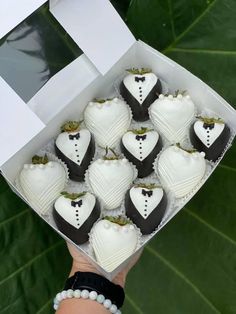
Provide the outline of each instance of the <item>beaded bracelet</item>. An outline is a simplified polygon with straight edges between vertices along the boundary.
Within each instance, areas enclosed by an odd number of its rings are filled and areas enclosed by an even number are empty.
[[[114,303],[113,305],[110,299],[105,299],[105,298],[102,294],[98,294],[95,290],[90,292],[87,290],[76,290],[68,289],[70,290],[65,290],[57,294],[54,300],[54,305],[53,307],[56,311],[59,307],[60,302],[65,299],[77,298],[88,299],[95,301],[102,305],[113,314],[121,314],[121,312]]]

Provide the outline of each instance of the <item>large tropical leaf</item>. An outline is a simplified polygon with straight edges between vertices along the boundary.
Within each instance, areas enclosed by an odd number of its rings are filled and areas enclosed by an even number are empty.
[[[236,172],[236,164],[235,160],[236,146],[234,145],[210,179],[193,199],[146,248],[138,265],[131,271],[127,284],[127,297],[123,312],[129,314],[143,313],[148,314],[212,314],[216,313],[229,314],[236,314],[236,200],[235,194]],[[113,2],[135,35],[165,53],[204,80],[232,104],[236,101],[235,87],[236,57],[236,2],[232,0],[147,0],[117,1]],[[52,313],[51,306],[52,297],[62,285],[69,269],[70,260],[63,241],[21,201],[9,189],[2,178],[0,184],[0,241],[1,245],[0,262],[0,314],[28,313],[47,314]],[[65,43],[66,50],[70,50],[70,44]],[[47,40],[48,33],[42,40]],[[65,54],[65,61],[70,53]]]

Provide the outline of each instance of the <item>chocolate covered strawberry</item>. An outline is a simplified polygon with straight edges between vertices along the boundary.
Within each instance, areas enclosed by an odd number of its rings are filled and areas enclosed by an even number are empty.
[[[32,164],[25,164],[19,175],[19,183],[24,194],[32,206],[42,214],[47,214],[48,211],[57,197],[58,197],[65,186],[67,181],[67,173],[64,167],[58,162],[54,161],[50,161],[46,155],[42,157],[40,156],[34,156],[32,159]]]
[[[149,119],[148,110],[149,106],[155,101],[160,93],[161,93],[162,89],[161,83],[158,77],[149,69],[142,68],[138,69],[133,68],[126,71],[129,73],[123,80],[120,86],[120,92],[122,96],[131,108],[132,110],[134,120],[139,121],[144,121]]]
[[[116,97],[112,99],[96,99],[90,102],[85,109],[84,114],[84,120],[87,128],[91,131],[95,138],[97,144],[102,147],[106,147],[106,146],[114,148],[119,142],[121,137],[128,129],[130,125],[131,119],[131,113],[130,109],[124,101]]]
[[[102,159],[99,159],[91,163],[88,169],[88,183],[96,196],[104,203],[105,209],[114,209],[120,206],[127,190],[130,186],[136,177],[136,171],[133,165],[131,165],[127,159],[120,157],[114,153],[112,156],[105,155]]]
[[[164,215],[167,205],[167,197],[165,192],[163,188],[154,184],[139,184],[134,186],[126,192],[125,202],[126,216],[132,220],[136,225],[141,230],[142,234],[148,234],[152,232],[157,228],[161,221]]]
[[[56,153],[59,158],[65,162],[69,170],[69,176],[71,180],[80,181],[84,181],[84,175],[91,161],[94,156],[95,150],[95,145],[92,134],[86,129],[80,129],[80,122],[74,121],[69,121],[61,127],[62,132],[57,138],[55,143],[55,147]]]
[[[96,258],[99,263],[106,271],[111,272],[135,252],[138,242],[139,238],[139,234],[137,230],[133,224],[128,220],[123,217],[120,216],[116,217],[106,217],[95,224],[91,232],[90,237],[90,242],[92,246],[95,253]]]
[[[88,192],[76,193],[72,193],[62,192],[60,197],[56,201],[54,205],[53,216],[57,226],[60,231],[69,238],[76,244],[81,244],[85,243],[88,239],[88,235],[93,225],[98,219],[100,215],[100,206],[98,201],[93,194]]]
[[[126,158],[136,166],[138,170],[138,177],[142,178],[147,176],[153,172],[153,163],[157,155],[160,151],[162,147],[162,141],[158,133],[154,130],[142,127],[141,129],[137,129],[131,130],[125,133],[122,138],[121,143],[121,149]]]
[[[172,143],[182,142],[188,135],[190,126],[194,118],[195,112],[195,106],[189,95],[182,94],[178,92],[174,95],[169,95],[165,96],[161,94],[157,100],[151,105],[149,113],[150,113],[150,118],[154,125],[157,130],[166,137],[166,139]]]
[[[172,191],[177,198],[183,197],[192,191],[200,182],[205,175],[206,167],[206,160],[204,159],[205,153],[194,150],[186,150],[179,146],[181,145],[173,145],[164,150],[160,155],[159,159],[157,164],[158,174],[164,186],[168,189]]]
[[[190,139],[193,146],[199,151],[205,152],[205,158],[212,161],[216,161],[220,156],[224,150],[229,140],[230,136],[230,130],[226,123],[222,119],[218,118],[198,117],[197,121],[193,124],[190,130]]]

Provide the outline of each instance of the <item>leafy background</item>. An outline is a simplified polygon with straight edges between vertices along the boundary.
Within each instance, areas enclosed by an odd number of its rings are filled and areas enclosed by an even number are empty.
[[[236,145],[233,146],[217,169],[202,189],[192,200],[145,249],[140,262],[130,273],[126,290],[126,301],[123,312],[128,314],[213,314],[217,313],[236,314],[236,199],[235,195],[236,169],[235,155]],[[175,60],[205,81],[233,105],[236,99],[235,87],[236,59],[236,0],[128,0],[120,1],[112,1],[136,37],[143,40]],[[46,314],[53,313],[51,306],[53,296],[62,286],[70,266],[70,260],[63,240],[42,221],[16,196],[12,193],[2,177],[0,180],[0,314]],[[13,46],[9,39],[19,28],[4,38],[0,43],[0,74],[5,63],[10,64],[14,61],[26,81],[28,75],[38,75],[38,86],[45,83],[50,76],[81,53],[49,14],[46,5],[19,26],[27,29],[18,42],[29,36],[38,36],[37,45],[32,45],[25,51],[20,51],[21,58],[13,54],[1,53],[6,45],[11,45],[18,54],[19,46]],[[12,71],[4,71],[4,75],[25,99],[35,90],[35,86],[26,88],[17,83]],[[38,61],[44,59],[44,64],[39,66]],[[43,67],[45,76],[41,77]]]

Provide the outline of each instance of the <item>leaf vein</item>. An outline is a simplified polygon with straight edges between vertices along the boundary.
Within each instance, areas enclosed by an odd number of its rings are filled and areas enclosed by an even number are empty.
[[[178,276],[188,284],[201,298],[201,299],[205,301],[206,304],[216,313],[221,314],[219,311],[206,297],[189,279],[174,266],[165,258],[161,255],[154,249],[149,245],[147,245],[146,248],[148,251],[148,252],[152,254],[157,258],[162,261],[163,265],[164,264],[169,268]]]
[[[185,206],[183,210],[195,219],[199,221],[199,222],[203,224],[212,231],[222,237],[226,240],[230,242],[231,244],[236,245],[236,241],[231,238],[219,230],[215,228],[215,227],[211,225],[203,219],[194,213],[190,210],[187,208]]]
[[[11,274],[0,281],[0,285],[4,284],[7,280],[11,279],[16,275],[21,272],[32,264],[37,260],[41,258],[41,257],[54,249],[58,246],[62,244],[63,242],[62,238],[61,240],[57,241],[56,243],[40,253],[40,254],[37,255],[29,261],[12,273]]]
[[[18,218],[24,215],[29,212],[29,209],[28,208],[15,215],[11,217],[0,222],[0,227],[1,227],[6,224],[12,221],[13,221]]]
[[[231,171],[236,172],[236,168],[235,168],[222,164],[217,165],[223,169],[225,169]]]
[[[131,297],[126,293],[126,298],[131,305],[137,312],[137,313],[142,314],[143,314],[142,310],[138,307]]]
[[[171,52],[178,52],[191,53],[206,54],[210,54],[227,55],[236,55],[236,51],[219,50],[207,49],[188,48],[183,48],[173,47],[175,48],[171,48]]]
[[[170,51],[173,47],[175,45],[193,28],[211,9],[215,4],[217,1],[218,0],[213,0],[211,4],[209,4],[209,6],[193,21],[182,33],[178,35],[174,41],[166,48],[162,51],[164,54]]]
[[[171,0],[168,0],[169,15],[170,17],[171,27],[173,39],[175,42],[176,38],[176,35],[174,22],[173,13],[172,3]]]

